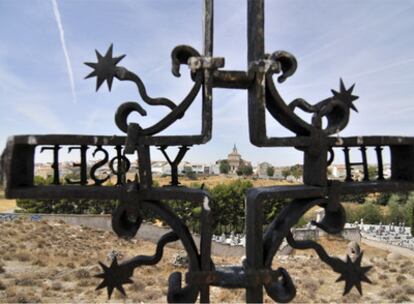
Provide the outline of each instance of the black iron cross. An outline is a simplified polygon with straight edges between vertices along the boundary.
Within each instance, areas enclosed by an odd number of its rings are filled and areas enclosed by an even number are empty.
[[[285,51],[277,51],[267,55],[264,49],[264,0],[248,0],[248,48],[247,69],[243,71],[224,70],[224,58],[213,57],[213,0],[204,0],[204,49],[202,54],[190,46],[180,45],[171,52],[173,76],[180,77],[180,65],[189,65],[194,85],[182,101],[175,102],[167,98],[152,98],[147,95],[143,82],[136,74],[119,65],[124,55],[114,57],[112,44],[104,56],[97,51],[97,63],[85,63],[94,70],[85,78],[97,77],[96,90],[106,81],[110,91],[114,79],[131,82],[137,86],[141,99],[149,106],[165,106],[171,111],[154,125],[144,128],[137,123],[128,123],[127,118],[133,111],[146,116],[145,108],[137,102],[126,102],[120,105],[115,115],[116,124],[127,136],[45,135],[24,135],[11,137],[2,156],[2,165],[6,196],[10,198],[75,199],[83,198],[98,199],[117,199],[122,202],[113,213],[113,229],[121,237],[130,238],[135,236],[142,222],[141,210],[150,209],[173,229],[160,239],[154,256],[138,256],[118,264],[116,258],[110,266],[101,264],[104,272],[98,276],[103,279],[98,288],[107,288],[109,298],[115,288],[125,295],[123,285],[130,283],[135,268],[144,265],[155,265],[162,257],[162,248],[169,243],[180,239],[188,255],[189,265],[184,282],[180,272],[172,273],[169,279],[168,302],[195,302],[200,295],[200,302],[209,302],[209,288],[216,285],[225,288],[245,288],[247,302],[263,302],[263,287],[271,298],[279,302],[290,302],[296,295],[295,285],[285,268],[272,269],[273,258],[284,239],[295,249],[314,249],[321,259],[340,275],[338,280],[345,281],[345,294],[355,286],[361,294],[361,282],[370,282],[366,275],[370,267],[361,265],[362,254],[354,262],[349,258],[345,261],[328,255],[321,245],[313,241],[300,241],[293,238],[291,230],[305,212],[317,204],[325,209],[325,218],[315,225],[328,233],[340,233],[347,219],[339,198],[341,194],[376,192],[414,191],[414,137],[382,136],[337,138],[332,135],[345,128],[349,122],[351,110],[357,111],[354,102],[358,97],[353,94],[354,85],[348,88],[341,79],[338,91],[333,89],[331,96],[313,105],[300,98],[286,104],[278,91],[272,76],[279,73],[278,82],[282,83],[296,72],[297,62],[293,55]],[[214,222],[211,213],[214,203],[207,191],[179,186],[177,167],[190,146],[204,144],[210,140],[212,132],[212,88],[242,89],[248,91],[248,117],[250,142],[259,147],[293,147],[304,153],[303,185],[251,188],[246,194],[246,259],[244,264],[218,268],[211,260],[212,226]],[[184,116],[198,94],[202,94],[202,122],[200,134],[177,136],[156,135]],[[201,238],[198,248],[183,220],[176,215],[168,205],[169,200],[189,201],[200,204],[202,211],[200,222]],[[58,154],[63,145],[79,150],[81,155],[81,179],[65,185],[60,185]],[[54,185],[34,186],[34,155],[37,146],[54,151]],[[152,182],[150,146],[157,146],[164,154],[172,168],[170,186],[154,188]],[[327,179],[327,169],[334,159],[334,149],[342,149],[345,156],[347,176],[345,183]],[[291,203],[283,209],[263,232],[263,204],[266,200],[291,198]],[[268,137],[265,116],[266,111],[283,126],[292,132],[291,137]],[[95,172],[107,162],[116,176],[118,181],[116,186],[104,186],[104,180],[97,177]],[[377,154],[378,180],[369,180],[366,148],[374,148]],[[104,159],[92,167],[88,178],[86,168],[86,149],[95,147],[94,153],[103,152]],[[126,174],[131,166],[125,154],[137,153],[138,173],[134,180],[127,180]],[[391,179],[384,179],[382,151],[387,146],[391,153]],[[362,165],[365,175],[364,181],[359,182],[352,180],[352,165]],[[350,160],[350,149],[360,149],[363,162],[357,163]],[[172,146],[180,147],[176,160],[169,159],[166,149]],[[295,113],[300,110],[313,114],[308,123]],[[108,146],[115,148],[117,155],[110,161],[107,151]],[[327,125],[323,126],[322,119],[327,119]]]

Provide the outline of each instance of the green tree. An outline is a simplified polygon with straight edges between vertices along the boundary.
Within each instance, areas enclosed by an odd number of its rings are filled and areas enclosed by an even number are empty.
[[[378,195],[375,201],[374,200],[375,204],[376,204],[384,206],[387,205],[392,195],[391,193],[384,192],[379,194]]]
[[[243,165],[241,169],[243,175],[246,176],[251,176],[253,174],[253,170],[252,166],[248,164],[249,165]]]
[[[409,200],[412,194],[413,193],[407,192],[399,192],[391,194],[390,198],[389,198],[388,202],[395,202],[401,205],[405,205]]]
[[[196,173],[193,171],[191,167],[185,167],[184,169],[184,173],[187,178],[193,180],[194,180],[198,177],[196,177]]]
[[[359,209],[358,215],[359,219],[363,218],[364,219],[364,223],[369,224],[379,224],[379,222],[383,222],[383,216],[381,210],[378,205],[376,205],[370,202],[363,204]]]
[[[358,193],[356,194],[348,194],[340,195],[340,198],[341,202],[346,202],[363,204],[365,202],[367,193]]]
[[[274,173],[274,171],[275,171],[273,166],[269,166],[266,171],[266,172],[269,177],[273,177]]]
[[[282,170],[282,175],[284,178],[285,180],[290,174],[290,168],[286,168]]]
[[[400,205],[396,202],[391,202],[388,205],[387,223],[395,223],[404,222],[406,218],[404,212],[404,207]]]
[[[368,166],[368,175],[370,180],[374,180],[377,176],[377,167],[372,165]]]
[[[296,178],[301,178],[299,177],[303,176],[303,166],[299,164],[297,164],[293,166],[290,169],[290,175],[294,176]]]
[[[43,213],[47,214],[50,213],[73,214],[92,214],[111,213],[117,204],[117,201],[113,200],[91,200],[83,199],[71,200],[67,199],[47,200],[25,199],[16,199],[16,205],[21,209],[20,212],[31,213]],[[39,176],[34,176],[34,185],[47,185],[52,183],[53,179],[48,177],[47,179]]]
[[[230,166],[227,160],[221,160],[220,163],[219,167],[220,173],[224,174],[228,174],[230,170]]]

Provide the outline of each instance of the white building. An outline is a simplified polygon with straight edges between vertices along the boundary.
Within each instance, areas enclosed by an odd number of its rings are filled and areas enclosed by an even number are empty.
[[[171,169],[169,164],[165,161],[153,161],[151,164],[151,168],[152,174],[157,175],[170,174],[171,173]],[[169,170],[169,173],[168,172]]]

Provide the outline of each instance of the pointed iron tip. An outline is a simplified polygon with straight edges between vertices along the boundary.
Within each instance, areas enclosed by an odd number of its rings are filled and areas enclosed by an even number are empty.
[[[117,288],[124,297],[127,297],[126,293],[122,285],[119,285]]]
[[[96,48],[95,50],[96,55],[98,59],[98,60],[103,58],[103,57]]]
[[[351,110],[352,109],[357,113],[359,113],[358,109],[352,104],[351,106]]]
[[[113,43],[111,43],[105,55],[106,56],[110,55],[110,57],[112,57],[113,51]]]
[[[114,287],[113,289],[113,287],[108,287],[107,289],[108,299],[109,301],[113,292]]]
[[[345,85],[342,78],[340,78],[340,90],[342,91],[346,91]]]

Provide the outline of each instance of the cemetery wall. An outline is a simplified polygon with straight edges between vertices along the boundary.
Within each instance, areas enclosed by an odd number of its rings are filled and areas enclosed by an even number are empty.
[[[32,214],[0,213],[0,221],[11,221],[23,217],[33,221],[49,220],[56,221],[62,221],[70,225],[75,225],[88,227],[103,230],[110,231],[112,230],[111,221],[111,215],[88,215],[66,214]],[[143,223],[138,232],[138,237],[147,241],[156,242],[170,229],[149,224]],[[222,244],[217,242],[212,242],[212,255],[229,256],[245,256],[245,249],[241,246],[230,246],[226,244]],[[325,233],[319,229],[305,228],[296,228],[293,232],[295,239],[302,240],[309,239],[316,240]],[[360,242],[361,240],[361,235],[358,227],[350,227],[343,230],[342,235],[346,240]],[[176,241],[171,247],[182,248],[181,243]],[[199,245],[199,235],[193,235],[197,246]],[[290,253],[290,250],[285,251]]]
[[[91,228],[109,231],[112,231],[111,219],[111,215],[93,215],[61,214],[29,214],[7,213],[0,213],[0,222],[5,221],[12,221],[22,217],[26,218],[33,221],[49,220],[56,221],[62,221],[70,225],[84,226]],[[143,223],[140,228],[137,235],[141,239],[153,242],[157,242],[169,229],[168,228],[160,227],[150,224]],[[245,254],[243,246],[230,246],[213,242],[212,245],[212,251],[213,255],[228,256],[239,256],[241,257]],[[180,242],[174,242],[170,247],[183,249]],[[200,239],[198,235],[193,235],[194,239],[197,246],[199,246]]]
[[[315,240],[320,239],[318,238],[326,234],[326,232],[316,228],[296,228],[293,230],[293,234],[296,240],[303,240],[310,239]],[[361,235],[359,227],[355,226],[356,227],[347,227],[342,230],[341,235],[344,239],[351,241],[356,241],[354,242],[360,243],[361,239]]]

